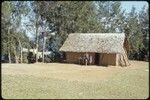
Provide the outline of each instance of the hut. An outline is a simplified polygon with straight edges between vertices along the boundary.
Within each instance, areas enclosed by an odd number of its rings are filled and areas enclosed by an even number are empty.
[[[103,66],[112,65],[117,66],[119,65],[124,66],[128,66],[129,64],[125,48],[124,47],[125,34],[123,33],[72,33],[71,35],[70,33],[68,37],[60,49],[60,51],[64,52],[65,54],[65,58],[67,63],[79,63],[79,59],[83,57],[84,57],[85,54],[89,54],[87,55],[92,59],[90,62],[90,64],[97,65],[105,65]]]

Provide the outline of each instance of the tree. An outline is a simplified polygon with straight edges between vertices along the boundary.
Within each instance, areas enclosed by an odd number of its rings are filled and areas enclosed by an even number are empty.
[[[119,32],[123,32],[124,30],[122,25],[124,25],[124,19],[125,19],[124,15],[125,11],[121,11],[121,2],[117,1],[114,2],[110,1],[96,1],[95,5],[97,6],[97,15],[99,20],[98,20],[102,27],[101,30],[102,33],[108,33]]]
[[[29,3],[28,4],[30,8],[30,13],[29,11],[27,18],[30,20],[28,22],[24,23],[25,26],[28,31],[33,32],[32,36],[33,34],[34,37],[32,38],[35,38],[35,43],[36,47],[35,45],[36,51],[36,62],[38,62],[38,56],[39,46],[39,42],[40,28],[42,24],[42,20],[40,14],[39,13],[41,9],[39,9],[38,1],[33,1]]]
[[[51,40],[56,42],[50,42],[51,48],[52,51],[54,47],[56,49],[55,53],[59,53],[59,49],[62,45],[64,41],[70,32],[71,33],[86,33],[90,32],[91,33],[100,32],[101,26],[100,28],[100,24],[97,21],[97,19],[95,10],[94,6],[95,7],[93,2],[85,1],[87,2],[77,1],[72,1],[74,2],[66,1],[65,2],[59,1],[49,1],[51,2],[45,1],[40,1],[42,2],[38,2],[40,14],[42,19],[44,19],[49,23],[49,27],[51,31],[52,32],[56,31],[56,35],[52,38],[56,38]]]
[[[139,52],[140,48],[143,48],[142,37],[143,39],[142,34],[140,24],[138,17],[138,14],[134,11],[136,10],[135,7],[132,7],[131,11],[132,12],[128,13],[128,18],[127,16],[126,21],[128,29],[128,35],[127,35],[129,42],[130,46],[129,49],[130,47],[129,51],[128,56],[129,54],[129,58],[134,59],[138,59]]]
[[[19,26],[20,26],[21,20],[21,16],[25,14],[26,14],[27,8],[25,7],[26,5],[26,3],[22,2],[9,2],[5,1],[7,2],[3,2],[2,7],[3,5],[2,14],[2,25],[3,23],[2,32],[2,41],[6,41],[4,42],[2,42],[3,50],[2,49],[3,53],[10,55],[9,56],[9,61],[11,64],[11,55],[14,55],[15,56],[16,64],[18,61],[18,57],[16,46],[17,48],[17,42],[21,43],[24,40],[22,39],[18,40],[20,39],[17,37],[22,36],[19,32],[21,29]],[[5,10],[8,10],[9,13],[5,13]],[[5,51],[5,50],[9,52],[8,53],[6,52]],[[22,38],[24,38],[23,36]]]
[[[2,18],[1,16],[2,24],[2,54],[4,54],[8,53],[9,57],[9,63],[11,63],[11,59],[10,52],[11,52],[10,48],[11,50],[10,45],[11,45],[9,40],[10,40],[11,35],[10,37],[10,31],[11,25],[12,25],[10,21],[10,17],[9,16],[11,15],[11,11],[12,7],[10,2],[5,1],[5,2],[2,3]]]
[[[143,58],[140,60],[143,60],[144,59],[147,54],[148,56],[149,48],[149,13],[148,12],[149,10],[145,8],[145,7],[144,5],[141,11],[140,11],[138,15],[140,26],[142,37],[143,48],[140,48],[139,56],[141,56],[138,58]],[[148,57],[147,58],[148,60]]]

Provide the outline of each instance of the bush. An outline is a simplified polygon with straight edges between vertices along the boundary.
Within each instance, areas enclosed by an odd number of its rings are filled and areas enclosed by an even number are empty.
[[[53,61],[48,57],[45,57],[44,61],[45,63],[49,63]]]
[[[35,57],[32,52],[29,52],[28,57],[27,55],[28,63],[35,63],[36,60]]]

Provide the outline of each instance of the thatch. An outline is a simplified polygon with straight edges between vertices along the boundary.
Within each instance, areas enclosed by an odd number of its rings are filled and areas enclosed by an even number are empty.
[[[73,33],[75,34],[70,34],[66,40],[63,45],[60,49],[60,51],[71,52],[89,52],[106,53],[123,53],[124,51],[123,46],[125,35],[124,33]]]
[[[106,53],[120,53],[124,52],[123,45],[124,40],[125,36],[125,34],[123,33],[78,33],[74,34],[70,34],[60,49],[60,51],[71,52],[89,52]]]

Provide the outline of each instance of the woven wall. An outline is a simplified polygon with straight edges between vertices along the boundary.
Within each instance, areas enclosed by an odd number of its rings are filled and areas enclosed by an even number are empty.
[[[118,54],[112,54],[102,53],[100,54],[99,55],[99,64],[97,65],[114,65],[114,66],[118,65]],[[67,63],[79,63],[79,57],[85,56],[84,55],[85,53],[70,52],[66,52],[66,59]],[[95,53],[87,53],[92,56],[93,60],[92,58],[92,64],[95,65]]]
[[[99,60],[99,65],[115,65],[113,66],[117,65],[117,60],[118,62],[117,57],[119,57],[115,54],[113,54],[101,53],[99,57],[100,57]]]
[[[86,53],[82,53],[72,52],[66,52],[66,61],[69,63],[79,63],[79,57],[85,56],[83,55]],[[92,55],[93,61],[92,59],[92,64],[95,64],[95,53],[88,53],[91,57]]]

